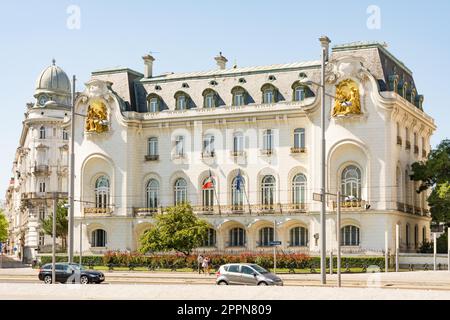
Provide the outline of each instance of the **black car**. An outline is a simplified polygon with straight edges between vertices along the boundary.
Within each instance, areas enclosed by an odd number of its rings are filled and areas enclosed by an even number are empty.
[[[55,263],[55,270],[56,282],[63,283],[77,283],[84,284],[95,283],[99,284],[105,280],[104,274],[102,272],[90,270],[85,269],[84,267],[77,264],[63,263]],[[40,270],[39,275],[39,280],[40,280],[47,284],[52,284],[52,263],[44,265]]]

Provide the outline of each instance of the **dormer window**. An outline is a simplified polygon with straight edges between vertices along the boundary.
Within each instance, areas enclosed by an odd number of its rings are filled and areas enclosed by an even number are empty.
[[[269,104],[278,102],[277,95],[278,90],[272,85],[271,84],[267,84],[262,87],[263,97],[263,104]]]
[[[182,88],[189,88],[189,87],[188,83],[183,83],[182,86]]]
[[[206,89],[203,93],[204,101],[204,108],[208,108],[209,109],[217,107],[218,103],[217,98],[217,94],[214,90],[210,89]]]
[[[176,106],[176,110],[185,110],[189,109],[189,106],[190,98],[186,93],[182,92],[178,92],[175,94]]]
[[[233,100],[233,106],[242,106],[247,104],[247,93],[245,89],[241,87],[236,87],[232,90]]]
[[[298,86],[297,88],[296,86],[294,93],[294,97],[295,101],[301,101],[305,100],[306,95],[305,94],[305,88],[302,86]]]
[[[151,113],[155,113],[161,111],[161,109],[162,99],[157,95],[153,93],[154,94],[150,94],[147,99],[148,102],[147,111]]]

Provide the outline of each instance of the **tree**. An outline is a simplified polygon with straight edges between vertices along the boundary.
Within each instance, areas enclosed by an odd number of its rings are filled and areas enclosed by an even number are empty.
[[[201,245],[206,237],[209,227],[207,223],[196,216],[193,212],[191,205],[184,204],[168,208],[166,213],[157,216],[155,227],[145,232],[141,239],[141,247],[140,251],[143,253],[152,252],[159,252],[176,251],[182,253],[186,256],[189,256],[193,250]]]
[[[8,222],[5,215],[0,210],[0,242],[3,243],[7,241],[8,237]]]
[[[68,232],[68,210],[65,206],[65,202],[59,202],[57,207],[56,218],[56,237],[62,239],[62,246],[64,250],[66,247]],[[42,229],[46,235],[53,236],[53,214],[49,216],[45,220],[41,220],[41,225]]]
[[[432,218],[436,222],[450,222],[450,140],[446,139],[441,142],[435,150],[432,150],[428,157],[427,161],[423,162],[417,162],[412,165],[413,173],[411,177],[412,180],[421,182],[418,193],[431,189],[432,191],[428,199],[428,202],[431,209]]]

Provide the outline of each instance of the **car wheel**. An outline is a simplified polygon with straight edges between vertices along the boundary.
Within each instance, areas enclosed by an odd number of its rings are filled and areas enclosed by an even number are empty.
[[[229,284],[225,281],[221,281],[217,284],[220,285],[227,285]]]
[[[52,282],[52,276],[48,275],[46,276],[45,276],[43,280],[45,284],[51,284]]]
[[[269,285],[265,282],[261,282],[257,284],[259,285],[257,286],[267,286]]]
[[[86,285],[84,284],[89,284],[89,278],[86,276],[81,276],[80,279],[80,283]]]

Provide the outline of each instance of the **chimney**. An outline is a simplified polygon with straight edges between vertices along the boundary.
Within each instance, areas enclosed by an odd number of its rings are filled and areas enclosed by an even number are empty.
[[[222,52],[220,52],[219,56],[215,57],[216,62],[219,69],[221,70],[225,70],[226,68],[226,64],[228,61],[222,54]]]
[[[148,54],[149,55],[147,55],[143,57],[144,63],[144,77],[147,78],[152,78],[153,74],[153,62],[155,61],[154,57]]]
[[[321,45],[325,52],[325,61],[328,61],[329,59],[329,46],[331,42],[331,41],[327,36],[323,36],[319,38]]]

